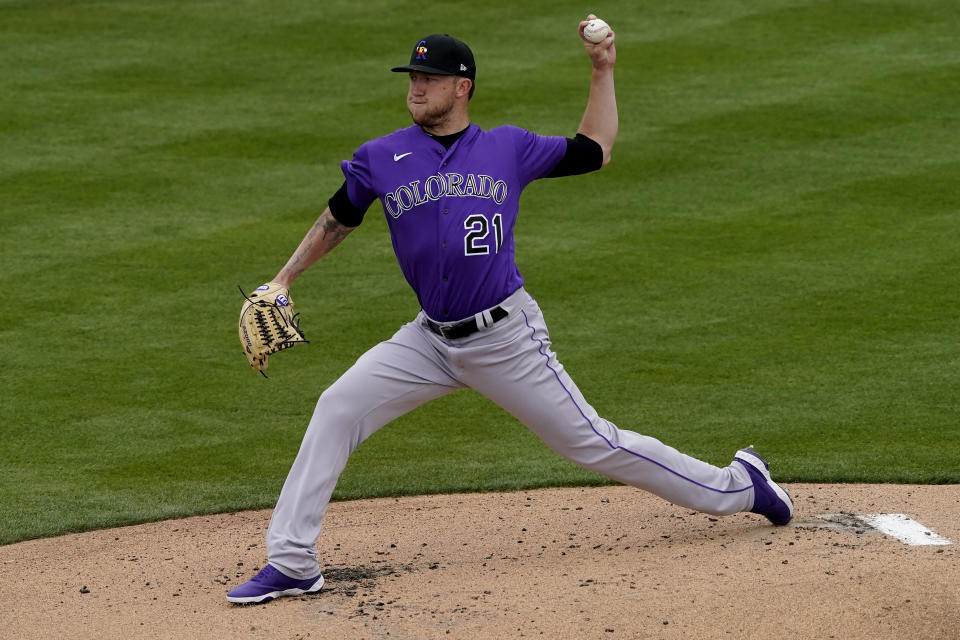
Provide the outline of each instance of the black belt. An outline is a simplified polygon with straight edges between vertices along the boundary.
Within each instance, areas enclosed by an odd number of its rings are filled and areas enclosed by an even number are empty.
[[[478,326],[475,318],[470,318],[451,325],[441,325],[434,322],[426,317],[426,324],[433,332],[447,339],[457,339],[466,337],[480,330]],[[500,306],[496,306],[489,311],[493,324],[508,316],[508,312]]]

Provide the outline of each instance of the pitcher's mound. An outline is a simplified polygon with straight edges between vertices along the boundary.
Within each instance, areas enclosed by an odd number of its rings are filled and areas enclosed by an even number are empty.
[[[856,513],[904,513],[950,541],[960,542],[960,486],[788,485],[796,505],[796,519],[787,527],[772,527],[762,517],[746,514],[718,518],[682,509],[633,488],[611,487],[367,500],[330,504],[319,546],[326,585],[321,593],[244,607],[227,604],[225,592],[254,575],[265,563],[264,537],[270,511],[207,516],[0,546],[0,608],[5,614],[3,638],[283,638],[409,638],[611,638],[831,638],[956,640],[960,625],[960,558],[957,544],[913,546],[857,523]]]

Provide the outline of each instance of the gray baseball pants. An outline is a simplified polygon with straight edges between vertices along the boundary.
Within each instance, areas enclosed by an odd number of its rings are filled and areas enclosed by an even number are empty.
[[[655,439],[622,429],[602,418],[584,398],[551,349],[547,327],[537,303],[522,287],[500,304],[510,315],[490,327],[459,340],[447,340],[426,327],[424,314],[400,328],[392,338],[373,347],[321,395],[273,513],[267,534],[268,561],[290,577],[305,579],[319,574],[316,545],[330,497],[351,453],[379,428],[422,404],[467,386],[488,397],[536,433],[550,448],[571,461],[623,483],[643,489],[683,507],[721,516],[751,509],[753,502],[752,481],[741,464],[719,468],[681,453]]]

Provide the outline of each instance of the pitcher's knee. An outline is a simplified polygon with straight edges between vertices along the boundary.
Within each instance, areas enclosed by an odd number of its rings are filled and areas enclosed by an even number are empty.
[[[363,403],[357,401],[356,397],[351,397],[352,394],[341,392],[334,385],[323,392],[317,402],[311,423],[320,421],[337,425],[347,425],[356,423],[359,419],[358,408],[364,407]]]
[[[618,453],[617,449],[611,446],[605,441],[594,435],[593,437],[583,440],[560,443],[551,443],[550,445],[553,450],[568,460],[588,470],[610,476],[611,463],[615,461]]]

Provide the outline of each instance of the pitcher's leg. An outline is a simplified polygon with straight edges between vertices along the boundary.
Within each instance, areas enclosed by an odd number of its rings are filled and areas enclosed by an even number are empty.
[[[518,324],[519,337],[490,352],[488,366],[476,367],[476,373],[463,380],[504,408],[535,432],[549,446],[561,455],[587,468],[619,481],[648,491],[682,506],[713,514],[728,514],[751,509],[753,502],[753,482],[741,464],[720,468],[684,454],[654,438],[623,429],[602,418],[584,398],[551,349],[546,327],[536,303],[532,301],[522,309],[523,322]]]
[[[450,392],[461,386],[447,374],[430,347],[422,340],[422,330],[408,323],[391,339],[377,345],[365,354],[339,379],[321,395],[304,437],[298,454],[287,477],[271,519],[267,535],[268,562],[292,578],[309,578],[319,573],[315,545],[332,492],[350,454],[368,437],[382,426],[428,401]]]

